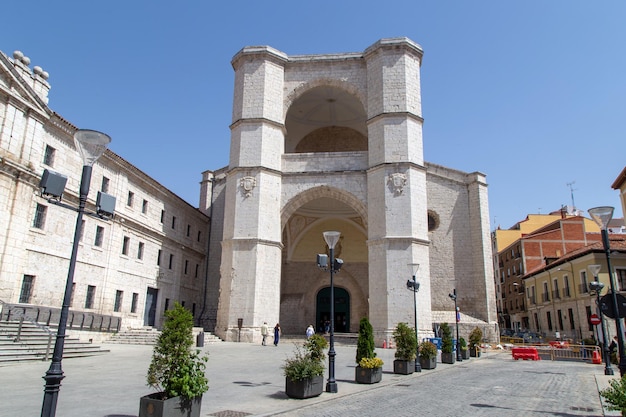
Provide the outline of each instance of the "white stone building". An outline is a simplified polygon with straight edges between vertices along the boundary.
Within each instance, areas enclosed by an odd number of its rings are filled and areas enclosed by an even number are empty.
[[[164,310],[177,301],[185,304],[197,318],[201,316],[205,300],[204,294],[209,218],[112,151],[107,151],[94,165],[87,207],[93,212],[97,191],[103,191],[117,198],[114,221],[107,221],[91,216],[84,216],[73,289],[71,310],[121,318],[121,328],[161,325]],[[48,107],[48,74],[39,67],[30,68],[30,60],[18,51],[12,59],[0,52],[0,223],[0,299],[5,315],[10,305],[19,305],[36,309],[40,306],[61,308],[68,270],[77,215],[74,211],[52,203],[42,196],[39,189],[40,177],[46,168],[69,177],[61,202],[74,207],[78,206],[78,191],[83,162],[74,145],[73,133],[77,128]]]
[[[303,334],[307,326],[330,319],[329,274],[316,267],[316,255],[327,250],[321,233],[330,229],[342,232],[336,253],[345,263],[335,278],[335,330],[356,332],[360,318],[368,315],[380,344],[400,321],[414,323],[413,293],[405,287],[412,274],[409,264],[419,263],[417,304],[419,337],[431,336],[434,322],[454,322],[454,305],[448,294],[456,287],[464,334],[477,325],[491,338],[498,333],[490,240],[487,187],[483,173],[467,173],[423,161],[423,152],[420,74],[422,48],[407,38],[382,39],[360,53],[290,56],[268,46],[243,48],[232,60],[235,76],[229,167],[204,173],[200,208],[212,218],[209,255],[208,312],[204,325],[226,340],[258,341],[262,322],[280,323],[284,333]]]

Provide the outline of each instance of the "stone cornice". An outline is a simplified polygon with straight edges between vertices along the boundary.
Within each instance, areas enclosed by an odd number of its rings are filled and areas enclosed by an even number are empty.
[[[239,119],[231,124],[229,127],[232,130],[239,126],[243,124],[268,124],[285,131],[285,126],[283,123],[269,119],[260,117],[258,118],[247,118]]]
[[[392,118],[396,117],[401,118],[399,117],[409,118],[413,119],[423,124],[424,120],[421,116],[415,114],[407,111],[402,111],[400,112],[387,112],[381,113],[372,117],[366,121],[367,126],[368,125],[375,122],[379,119],[384,118]]]

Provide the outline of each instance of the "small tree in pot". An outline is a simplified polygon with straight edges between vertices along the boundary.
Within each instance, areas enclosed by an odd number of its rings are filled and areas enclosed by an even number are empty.
[[[193,351],[193,314],[176,302],[174,308],[165,312],[166,319],[162,332],[157,341],[153,351],[152,360],[148,370],[147,379],[148,385],[160,391],[143,397],[140,401],[139,417],[175,416],[196,417],[200,415],[202,394],[208,390],[208,381],[204,373],[206,366],[207,356],[200,356],[199,350]]]
[[[470,352],[470,357],[480,357],[480,344],[482,340],[482,332],[479,327],[475,327],[471,332],[469,336]]]
[[[296,352],[293,358],[288,358],[285,362],[283,368],[286,379],[286,393],[289,397],[301,399],[319,396],[323,390],[323,385],[324,361],[325,357],[324,350],[328,345],[326,339],[322,336],[318,334],[314,334],[307,340],[302,347],[296,347]]]
[[[455,364],[455,356],[453,353],[453,343],[452,332],[448,323],[444,323],[441,325],[442,337],[442,352],[441,359],[442,363],[451,364]]]
[[[435,344],[429,341],[425,341],[419,344],[419,356],[420,364],[422,369],[436,369],[436,364],[437,348]]]
[[[376,383],[381,381],[383,361],[376,357],[373,333],[373,328],[368,319],[365,317],[361,319],[359,326],[359,334],[357,343],[356,360],[357,366],[355,369],[355,380],[359,383]]]
[[[396,345],[396,350],[394,364],[394,373],[407,375],[413,373],[415,370],[415,362],[417,354],[417,341],[414,329],[410,327],[405,323],[402,322],[397,324],[396,328],[393,333],[394,340]]]

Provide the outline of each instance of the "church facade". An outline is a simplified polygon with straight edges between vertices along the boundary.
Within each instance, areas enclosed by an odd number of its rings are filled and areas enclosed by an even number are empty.
[[[317,268],[316,255],[329,252],[322,235],[325,230],[342,233],[334,254],[345,262],[334,278],[334,323],[336,332],[357,332],[360,318],[369,316],[379,344],[390,337],[397,322],[414,323],[414,295],[406,286],[413,273],[410,264],[420,264],[415,278],[420,284],[416,309],[420,338],[432,336],[437,323],[455,321],[454,304],[448,294],[456,289],[464,334],[479,325],[489,339],[498,334],[491,254],[487,187],[485,175],[479,172],[468,173],[427,162],[423,160],[423,149],[420,71],[423,52],[420,46],[407,38],[382,39],[360,53],[291,56],[267,46],[243,48],[232,60],[235,76],[229,165],[221,170],[203,172],[200,209],[211,217],[207,294],[209,306],[204,324],[225,340],[259,341],[262,322],[280,323],[283,333],[300,335],[310,323],[320,330],[330,318],[330,273]]]

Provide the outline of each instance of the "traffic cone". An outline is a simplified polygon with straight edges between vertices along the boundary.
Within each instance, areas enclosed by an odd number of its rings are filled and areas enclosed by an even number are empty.
[[[382,348],[385,349],[387,348],[387,343],[385,338],[383,342]]]
[[[600,355],[598,351],[596,350],[594,350],[592,354],[592,363],[595,364],[602,364],[602,360]]]

